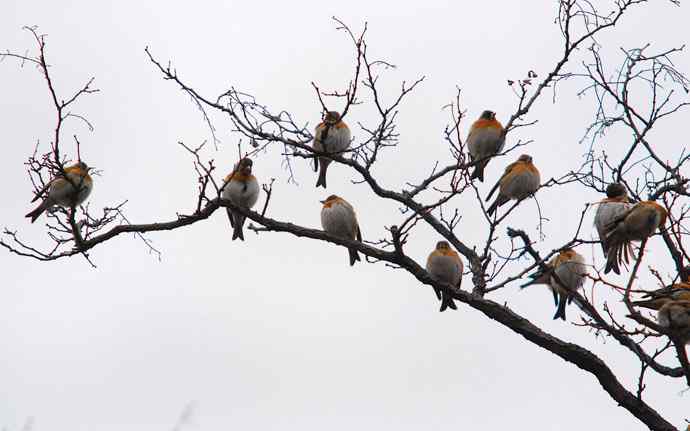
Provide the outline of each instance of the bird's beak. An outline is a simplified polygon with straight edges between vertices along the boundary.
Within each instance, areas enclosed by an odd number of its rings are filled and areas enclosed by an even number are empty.
[[[320,200],[319,202],[323,204],[327,203],[326,202],[326,200]]]

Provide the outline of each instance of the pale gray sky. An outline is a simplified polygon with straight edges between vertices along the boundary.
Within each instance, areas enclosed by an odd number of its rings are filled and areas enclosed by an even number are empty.
[[[595,379],[466,307],[439,315],[435,297],[407,274],[368,263],[349,268],[344,249],[283,234],[246,234],[246,243],[233,242],[225,213],[219,211],[212,219],[189,228],[150,236],[164,255],[159,263],[136,238],[121,236],[93,250],[94,270],[80,257],[46,264],[0,252],[5,281],[0,292],[0,338],[4,347],[0,364],[0,429],[18,430],[32,417],[34,430],[171,430],[186,405],[194,404],[185,430],[272,429],[521,429],[557,430],[645,428],[603,392]],[[210,136],[196,107],[172,83],[164,81],[144,56],[145,45],[163,62],[171,59],[183,80],[213,98],[231,85],[253,94],[273,108],[290,110],[300,122],[317,123],[321,109],[309,83],[316,80],[324,88],[342,88],[352,73],[353,52],[345,35],[334,30],[333,14],[358,29],[368,20],[370,53],[399,65],[386,76],[384,95],[393,95],[402,79],[428,78],[400,110],[400,150],[386,153],[375,170],[385,186],[396,188],[429,172],[435,160],[449,160],[441,135],[449,114],[442,110],[459,84],[470,119],[489,107],[504,121],[516,104],[505,79],[523,77],[528,69],[545,74],[562,53],[553,4],[544,1],[424,2],[195,2],[33,2],[9,0],[0,13],[0,49],[22,52],[35,46],[22,25],[38,25],[48,36],[47,53],[58,92],[65,96],[93,76],[100,93],[81,99],[75,110],[86,115],[96,128],[92,134],[76,121],[65,128],[66,143],[74,132],[80,136],[84,160],[102,170],[89,203],[95,208],[128,199],[127,214],[134,223],[168,220],[196,205],[196,177],[189,158],[175,143],[180,140],[195,146]],[[34,68],[7,61],[0,63],[1,118],[5,168],[0,175],[6,187],[1,223],[35,244],[48,245],[43,223],[29,224],[23,215],[31,209],[31,187],[22,165],[36,141],[50,142],[54,118],[44,81]],[[299,186],[286,183],[277,148],[255,160],[255,173],[260,180],[277,179],[269,216],[318,228],[321,199],[334,192],[348,199],[358,211],[364,237],[375,240],[400,219],[396,205],[375,203],[364,185],[352,185],[345,167],[331,166],[328,192],[313,189],[315,177],[307,161],[295,161]],[[563,85],[556,106],[545,96],[529,117],[541,122],[508,138],[535,139],[529,148],[544,180],[578,166],[585,148],[577,143],[593,112],[593,100],[574,96],[580,84]],[[537,287],[522,292],[514,285],[493,296],[551,333],[586,346],[608,361],[626,387],[635,388],[639,362],[626,350],[567,323],[552,320],[551,294]],[[639,46],[651,40],[658,50],[687,43],[688,9],[659,2],[630,13],[613,33],[601,38],[615,56],[619,47]],[[578,186],[539,192],[548,221],[540,250],[549,251],[571,237],[583,204],[600,198]],[[645,394],[651,405],[679,427],[689,414],[690,397],[681,381],[650,377]],[[480,245],[486,231],[470,198],[458,201],[464,217],[457,230],[469,245]],[[652,137],[672,158],[686,142],[678,142],[686,112],[662,126]],[[237,138],[230,135],[228,121],[215,117],[222,144],[218,153],[210,152],[226,174],[235,159]],[[528,200],[511,217],[507,225],[524,228],[536,239],[536,205]],[[422,227],[406,248],[422,264],[438,238]],[[486,193],[509,159],[492,161],[481,192]],[[608,150],[615,155],[629,138],[626,132],[608,134]],[[348,116],[349,123],[373,121],[371,108],[355,107]],[[665,254],[652,251],[649,260],[668,274],[672,268]],[[690,60],[684,53],[676,65],[690,73]],[[616,296],[599,287],[596,303]],[[591,262],[592,250],[601,265],[600,249],[581,248]],[[572,306],[567,313],[572,322],[580,312]]]

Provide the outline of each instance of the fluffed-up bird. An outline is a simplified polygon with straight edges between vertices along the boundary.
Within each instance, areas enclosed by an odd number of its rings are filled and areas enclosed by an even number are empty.
[[[470,179],[478,178],[480,182],[484,182],[484,170],[491,157],[502,151],[505,144],[505,135],[503,126],[496,118],[496,114],[489,110],[485,110],[477,120],[472,125],[466,141],[471,160],[476,163]]]
[[[330,195],[326,200],[322,201],[321,220],[322,226],[324,231],[342,239],[362,241],[362,236],[354,209],[347,201],[335,195]],[[356,249],[352,248],[348,248],[349,256],[349,260],[351,267],[357,261],[362,261]]]
[[[339,153],[346,150],[350,146],[351,134],[349,129],[345,122],[341,120],[341,114],[335,111],[328,111],[320,124],[316,126],[314,135],[313,148],[315,151],[333,154]],[[316,186],[326,188],[326,175],[328,167],[333,160],[323,157],[314,158],[314,170],[319,172],[319,174]]]
[[[31,219],[32,224],[46,210],[56,205],[67,207],[76,206],[84,202],[91,192],[93,187],[93,181],[89,173],[91,169],[84,161],[80,161],[75,164],[68,167],[64,168],[64,174],[54,178],[33,198],[32,203],[41,198],[44,198],[39,206],[25,216]]]
[[[252,173],[253,163],[251,159],[247,158],[243,158],[237,164],[234,169],[225,179],[225,184],[222,191],[222,198],[227,200],[240,207],[251,209],[256,203],[258,199],[260,191],[259,183]],[[244,242],[243,227],[246,217],[230,208],[226,208],[230,223],[233,228],[233,233],[232,240],[240,239]]]
[[[459,288],[461,284],[464,267],[461,259],[456,251],[451,248],[450,244],[446,241],[439,241],[435,248],[428,257],[426,265],[426,269],[432,278]],[[442,303],[440,311],[443,311],[449,307],[455,310],[457,307],[451,295],[444,291],[441,293]]]
[[[632,207],[628,198],[627,189],[621,183],[612,183],[607,187],[606,192],[607,197],[598,203],[594,221],[605,257],[609,249],[609,245],[606,238],[606,226],[610,225],[616,218],[620,216]]]
[[[490,216],[500,207],[512,199],[519,201],[535,193],[538,189],[540,185],[540,173],[533,163],[531,155],[523,154],[514,162],[508,165],[498,182],[494,185],[486,199],[487,203],[496,190],[499,190],[498,196],[488,209],[487,212]]]
[[[535,284],[545,284],[549,286],[552,292],[557,310],[553,319],[561,318],[562,320],[566,320],[566,305],[572,302],[572,294],[582,287],[585,281],[587,271],[583,257],[572,249],[564,249],[547,264],[548,270],[541,269],[531,275],[532,280],[520,287],[523,288]]]
[[[690,343],[690,301],[686,300],[669,300],[657,311],[657,320],[660,326],[666,328],[675,333],[678,339],[685,344]]]
[[[605,227],[606,233],[606,239],[609,249],[607,255],[607,261],[604,273],[609,273],[612,269],[616,274],[620,274],[620,264],[624,262],[629,264],[629,256],[631,253],[631,241],[642,241],[648,238],[661,226],[665,224],[667,217],[667,212],[665,208],[653,201],[644,201],[638,203],[616,218]]]

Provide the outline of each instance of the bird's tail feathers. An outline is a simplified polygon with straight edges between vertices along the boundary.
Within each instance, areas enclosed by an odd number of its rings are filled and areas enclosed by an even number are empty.
[[[39,206],[24,216],[31,219],[31,223],[34,223],[42,213],[48,209],[51,205],[51,204],[48,199],[44,199]]]
[[[352,248],[350,248],[349,250],[348,248],[349,255],[350,267],[354,265],[356,261],[361,261],[359,254],[356,249]]]
[[[232,239],[233,241],[239,238],[240,240],[244,241],[243,228],[243,226],[245,222],[245,216],[240,214],[235,214],[235,222],[233,228],[233,235]]]

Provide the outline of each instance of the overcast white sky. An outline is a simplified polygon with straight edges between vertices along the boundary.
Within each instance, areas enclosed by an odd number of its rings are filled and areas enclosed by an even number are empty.
[[[246,234],[246,243],[233,242],[225,213],[190,228],[150,236],[164,255],[159,263],[136,238],[121,236],[93,250],[94,270],[81,258],[43,264],[1,252],[0,329],[0,428],[15,431],[30,423],[34,430],[171,430],[185,408],[192,405],[183,430],[274,429],[525,429],[556,430],[605,429],[646,429],[604,393],[594,378],[462,305],[458,312],[439,314],[435,297],[407,274],[369,263],[348,267],[345,249],[280,234]],[[256,95],[259,100],[314,126],[321,110],[309,84],[313,79],[326,88],[342,87],[350,77],[353,53],[344,34],[334,31],[333,14],[359,29],[368,20],[370,52],[399,66],[385,78],[389,96],[403,79],[428,78],[401,109],[399,151],[386,153],[375,172],[386,186],[397,188],[428,173],[436,160],[449,160],[441,135],[448,116],[441,108],[461,86],[470,119],[491,108],[503,122],[516,104],[505,79],[523,77],[528,69],[546,73],[562,53],[553,4],[544,1],[306,2],[211,1],[203,2],[35,2],[8,0],[0,12],[0,49],[22,52],[35,46],[22,25],[38,25],[48,36],[47,55],[59,94],[66,96],[93,75],[101,92],[83,99],[76,108],[96,126],[92,134],[76,121],[65,129],[66,142],[74,132],[80,136],[84,161],[102,170],[90,201],[95,208],[128,199],[127,214],[133,222],[164,221],[194,208],[197,180],[188,157],[176,144],[180,140],[195,146],[210,136],[198,112],[186,96],[159,75],[145,57],[145,45],[162,61],[172,60],[182,78],[212,99],[231,85]],[[31,187],[22,165],[37,140],[49,143],[54,119],[44,82],[34,68],[7,61],[0,63],[0,83],[5,195],[1,222],[35,244],[48,245],[42,220],[31,226],[23,216],[31,207]],[[319,226],[320,199],[333,192],[342,195],[357,208],[364,238],[375,239],[385,234],[383,227],[400,221],[395,205],[380,203],[341,166],[330,167],[328,192],[313,189],[315,177],[307,161],[296,161],[299,186],[288,184],[277,149],[254,160],[258,179],[277,178],[269,216],[309,226]],[[556,105],[544,97],[531,116],[539,125],[508,137],[536,140],[528,149],[546,179],[578,166],[584,148],[577,143],[593,112],[593,100],[573,96],[579,85],[564,85]],[[627,388],[634,388],[640,367],[628,351],[570,324],[554,321],[551,295],[538,287],[521,292],[513,285],[494,296],[549,332],[584,345],[608,361]],[[652,41],[659,50],[687,42],[688,7],[677,8],[661,1],[631,13],[605,42],[612,52]],[[549,221],[539,250],[548,251],[570,238],[583,204],[600,198],[576,186],[546,191],[539,197]],[[679,427],[690,414],[690,398],[681,381],[651,377],[645,394],[651,405]],[[469,198],[458,230],[469,245],[479,245],[487,232]],[[683,121],[667,122],[653,137],[672,157],[685,145]],[[216,121],[222,143],[219,153],[211,153],[226,174],[235,159],[237,139],[229,134],[229,124],[219,116]],[[421,228],[406,250],[422,264],[438,238],[429,229]],[[536,239],[536,206],[530,200],[517,210],[506,225],[524,228]],[[627,133],[610,133],[606,143],[612,155],[627,142]],[[348,116],[350,123],[372,121],[370,109],[358,106]],[[666,255],[652,251],[649,259],[666,274],[672,271]],[[492,161],[483,194],[509,160]],[[690,59],[683,53],[676,66],[690,73]],[[602,289],[596,292],[597,304],[616,297]],[[591,262],[592,250],[601,265],[600,249],[581,249]],[[578,317],[578,309],[569,308],[570,322]]]

